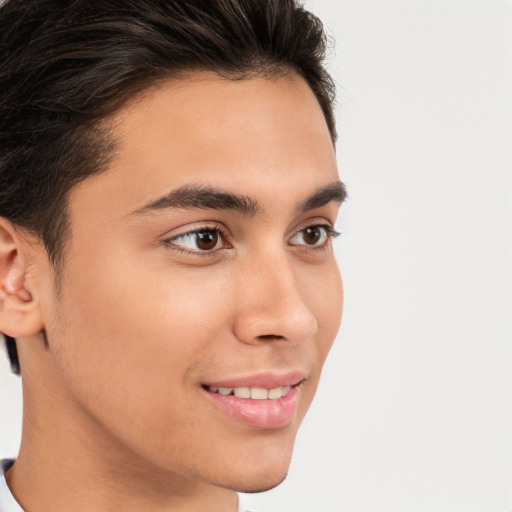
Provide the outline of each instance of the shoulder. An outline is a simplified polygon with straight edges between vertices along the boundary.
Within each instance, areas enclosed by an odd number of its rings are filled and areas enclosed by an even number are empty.
[[[253,509],[247,508],[243,506],[240,506],[239,511],[240,512],[258,512]],[[0,512],[2,512],[1,509]]]
[[[258,512],[253,509],[247,507],[242,503],[240,503],[239,506],[239,512]],[[2,512],[1,509],[0,512]]]

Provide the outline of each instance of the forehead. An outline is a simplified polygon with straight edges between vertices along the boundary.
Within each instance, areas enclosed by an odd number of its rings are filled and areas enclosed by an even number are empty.
[[[160,83],[126,105],[111,122],[110,129],[116,144],[115,156],[107,172],[89,179],[77,187],[78,195],[85,189],[98,188],[91,193],[95,200],[101,198],[113,207],[122,200],[134,210],[163,193],[191,184],[206,185],[247,195],[248,187],[253,194],[274,192],[280,188],[289,189],[291,181],[300,181],[304,188],[315,189],[337,179],[337,173],[334,150],[324,117],[316,98],[304,80],[296,75],[289,75],[273,80],[258,78],[236,81],[223,78],[211,73],[197,73],[184,78]],[[77,192],[73,191],[70,204]]]

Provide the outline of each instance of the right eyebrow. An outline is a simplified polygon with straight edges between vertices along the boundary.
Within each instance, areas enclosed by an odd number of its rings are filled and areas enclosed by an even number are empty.
[[[197,186],[185,185],[157,199],[152,201],[131,213],[134,214],[142,214],[154,211],[171,208],[196,209],[208,209],[229,210],[237,212],[247,216],[252,216],[259,212],[261,209],[256,201],[247,196],[239,195],[219,190],[206,186]]]

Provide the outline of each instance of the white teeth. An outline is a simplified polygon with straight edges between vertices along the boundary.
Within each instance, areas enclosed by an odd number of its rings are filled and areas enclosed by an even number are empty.
[[[238,397],[239,398],[251,398],[251,389],[247,387],[243,387],[241,388],[235,388],[234,391],[234,396]]]
[[[268,398],[271,399],[277,399],[282,397],[280,396],[283,396],[282,392],[283,388],[279,387],[280,388],[276,388],[268,390]]]
[[[261,400],[262,399],[267,399],[268,397],[268,390],[263,388],[259,388],[255,387],[250,389],[250,397],[253,399]]]
[[[278,399],[286,395],[291,390],[291,386],[279,387],[271,389],[255,387],[245,387],[231,388],[208,386],[208,390],[225,396],[232,395],[238,398],[259,400],[268,399]]]

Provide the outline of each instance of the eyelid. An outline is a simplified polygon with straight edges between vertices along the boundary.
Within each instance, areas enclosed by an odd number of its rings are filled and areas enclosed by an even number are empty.
[[[332,225],[328,224],[321,225],[327,230],[329,238],[332,239],[334,239],[340,236],[341,234],[341,232],[337,231]]]
[[[332,221],[324,217],[314,217],[301,222],[295,227],[293,231],[292,236],[297,233],[306,229],[310,227],[323,227],[332,234],[336,237],[342,233],[337,232]]]
[[[199,256],[209,256],[223,249],[231,247],[229,240],[229,233],[226,227],[215,221],[209,222],[207,221],[197,225],[192,225],[175,234],[168,234],[161,242],[161,244],[177,251]],[[189,236],[200,232],[202,231],[214,231],[218,232],[220,238],[223,246],[219,248],[210,250],[196,250],[188,248],[174,242],[179,238]]]
[[[338,237],[341,233],[335,230],[332,224],[324,219],[311,219],[306,222],[298,226],[288,240],[289,240],[290,245],[311,250],[317,250],[324,249],[328,245],[330,241]],[[325,241],[319,245],[312,245],[305,243],[304,244],[298,243],[291,243],[291,240],[309,228],[319,228],[325,230]]]

